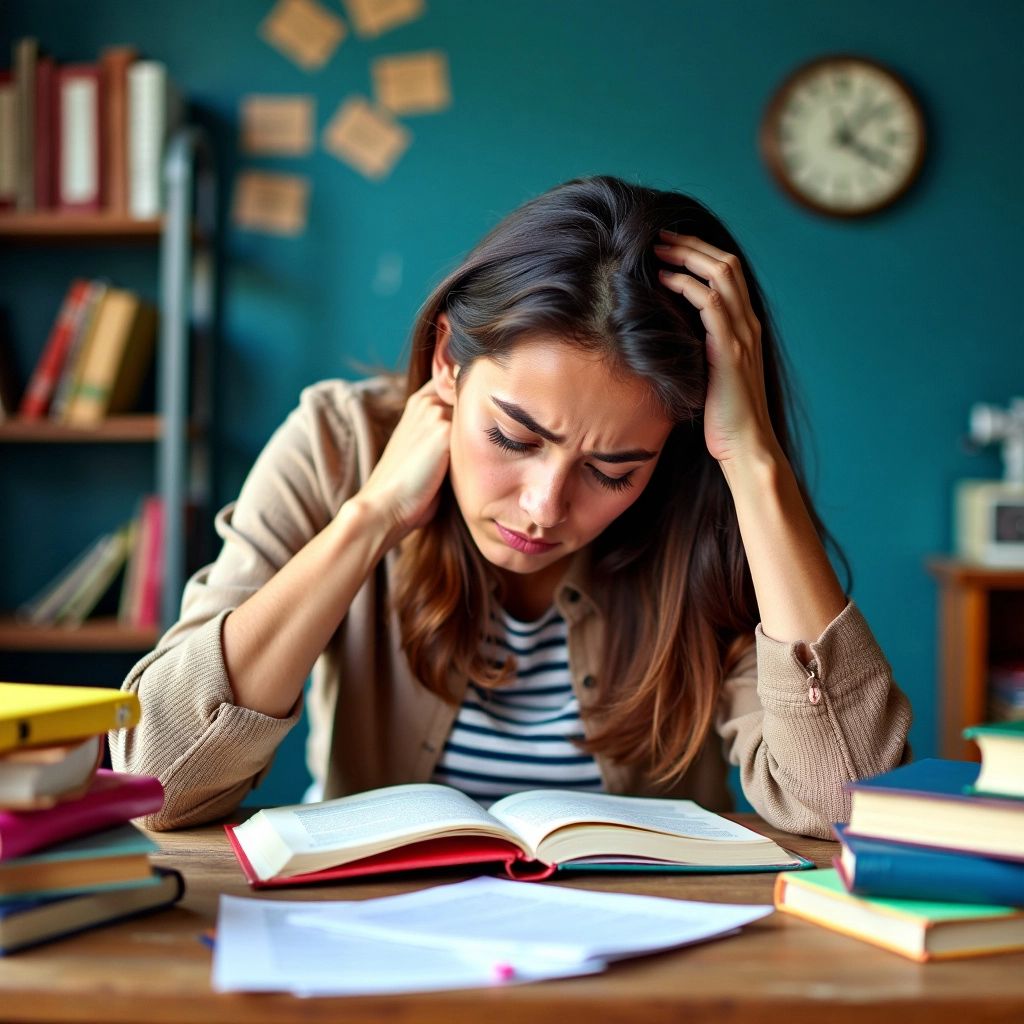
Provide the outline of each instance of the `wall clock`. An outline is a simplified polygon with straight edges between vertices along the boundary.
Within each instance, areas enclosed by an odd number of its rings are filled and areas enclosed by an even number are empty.
[[[837,55],[822,57],[795,70],[776,90],[763,115],[760,133],[761,154],[777,182],[792,199],[819,213],[840,217],[854,217],[872,213],[890,205],[908,189],[920,171],[926,147],[925,124],[919,102],[907,84],[896,73],[864,57]]]

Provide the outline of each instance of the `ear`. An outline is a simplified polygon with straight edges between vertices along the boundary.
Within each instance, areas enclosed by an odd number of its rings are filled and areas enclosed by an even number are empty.
[[[432,376],[437,394],[445,403],[454,406],[456,398],[456,380],[459,368],[452,358],[450,350],[451,328],[446,313],[440,312],[436,321],[436,337],[432,360]]]

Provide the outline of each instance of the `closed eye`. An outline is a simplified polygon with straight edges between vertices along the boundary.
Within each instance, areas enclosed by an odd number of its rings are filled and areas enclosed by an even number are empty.
[[[588,466],[594,477],[601,486],[613,492],[621,492],[633,486],[632,476],[634,471],[631,471],[618,478],[608,476],[593,466]]]
[[[505,451],[520,453],[527,452],[536,446],[528,443],[517,441],[505,435],[496,425],[486,431],[487,435],[493,444]]]

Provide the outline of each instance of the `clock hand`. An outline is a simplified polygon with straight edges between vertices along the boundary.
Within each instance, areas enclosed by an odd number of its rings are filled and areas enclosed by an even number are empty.
[[[851,149],[868,162],[885,169],[891,168],[891,159],[885,151],[872,147],[868,146],[856,138],[851,136],[846,146]]]

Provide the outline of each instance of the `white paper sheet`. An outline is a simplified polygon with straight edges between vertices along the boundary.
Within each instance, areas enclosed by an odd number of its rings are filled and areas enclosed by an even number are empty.
[[[426,948],[484,952],[496,960],[527,971],[557,961],[566,963],[613,959],[673,948],[728,934],[773,912],[772,906],[705,903],[617,893],[605,893],[488,878],[479,878],[407,894],[364,901],[305,903],[289,919],[289,923],[333,935],[365,934],[370,937],[417,943]]]
[[[351,995],[494,986],[599,972],[604,963],[555,960],[546,965],[521,965],[514,969],[487,951],[458,952],[376,938],[357,932],[342,932],[308,927],[292,921],[302,913],[326,910],[329,916],[338,904],[242,898],[221,895],[211,983],[216,991],[286,991],[301,995]]]

